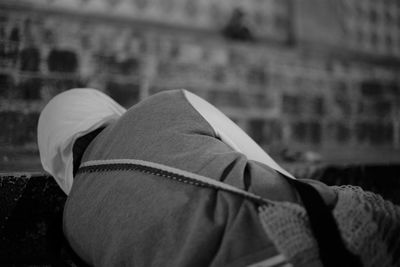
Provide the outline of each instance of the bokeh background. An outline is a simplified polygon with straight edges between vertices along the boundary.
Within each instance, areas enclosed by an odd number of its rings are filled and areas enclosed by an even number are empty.
[[[62,91],[76,87],[91,87],[105,92],[125,107],[129,107],[147,96],[163,90],[182,88],[192,91],[220,108],[280,162],[305,164],[311,162],[340,163],[392,163],[400,161],[400,0],[168,0],[0,0],[0,171],[41,171],[36,142],[36,126],[40,111],[51,97]]]
[[[0,0],[0,266],[81,266],[63,238],[61,222],[63,208],[66,197],[50,176],[41,169],[36,141],[36,126],[41,109],[55,95],[65,90],[78,87],[90,87],[103,91],[127,108],[148,96],[163,90],[185,88],[213,103],[238,124],[280,163],[297,177],[317,179],[331,185],[351,184],[379,194],[400,205],[400,0],[106,0]]]

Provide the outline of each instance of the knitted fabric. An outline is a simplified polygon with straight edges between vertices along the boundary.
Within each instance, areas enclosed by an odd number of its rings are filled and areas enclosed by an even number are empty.
[[[259,207],[259,215],[263,226],[267,234],[274,243],[277,249],[295,266],[308,266],[323,267],[319,257],[316,240],[313,237],[309,223],[306,210],[302,207],[288,202],[283,202],[265,206]]]
[[[371,267],[381,267],[400,266],[400,207],[396,206],[373,193],[363,191],[360,187],[348,186],[333,187],[338,195],[338,201],[333,211],[334,218],[335,218],[342,237],[348,249],[353,253],[359,256],[364,266]],[[307,214],[304,208],[298,205],[284,202],[260,207],[259,214],[262,224],[267,234],[273,241],[278,250],[283,254],[296,266],[322,266],[318,253],[318,246],[312,234]]]
[[[391,202],[385,200],[380,196],[370,192],[364,192],[361,188],[352,186],[343,186],[339,187],[333,187],[338,194],[338,201],[333,213],[336,219],[343,238],[350,251],[360,256],[364,266],[370,267],[375,266],[383,267],[388,266],[400,266],[400,207],[392,204]]]

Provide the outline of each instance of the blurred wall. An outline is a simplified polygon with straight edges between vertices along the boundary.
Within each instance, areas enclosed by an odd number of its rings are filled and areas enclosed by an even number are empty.
[[[76,87],[92,87],[106,92],[126,108],[149,95],[166,89],[185,88],[203,97],[220,108],[270,152],[277,155],[284,149],[318,151],[326,160],[396,161],[400,155],[400,8],[397,1],[326,1],[265,0],[56,0],[2,0],[0,4],[0,122],[3,128],[0,132],[0,164],[18,160],[29,150],[32,157],[37,157],[36,138],[36,125],[39,112],[51,97],[64,90]],[[235,11],[240,10],[244,15],[241,21],[252,37],[242,40],[223,34]]]

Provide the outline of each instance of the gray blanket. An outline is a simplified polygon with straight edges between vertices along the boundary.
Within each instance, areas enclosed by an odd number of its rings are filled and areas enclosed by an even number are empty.
[[[75,177],[73,186],[65,207],[64,220],[64,231],[74,250],[89,264],[96,266],[244,266],[256,263],[276,255],[277,251],[260,225],[255,204],[240,197],[224,192],[171,181],[158,176],[132,171],[106,171],[80,174]],[[193,108],[179,89],[160,93],[152,96],[132,107],[117,121],[105,128],[93,141],[86,150],[82,161],[105,159],[118,159],[125,158],[151,161],[203,175],[255,193],[269,199],[296,202],[295,195],[285,180],[268,167],[256,162],[250,161],[242,154],[234,151],[215,136],[211,127]]]

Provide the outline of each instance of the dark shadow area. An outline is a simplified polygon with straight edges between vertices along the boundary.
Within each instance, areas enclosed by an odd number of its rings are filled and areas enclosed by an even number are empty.
[[[30,174],[4,174],[0,176],[0,266],[86,266],[75,253],[71,250],[62,233],[62,213],[65,202],[66,196],[60,189],[52,177],[42,173]],[[384,199],[389,200],[396,204],[400,204],[400,181],[398,177],[400,170],[400,165],[357,165],[339,166],[331,165],[316,168],[301,177],[320,180],[330,185],[354,185],[381,195]],[[304,173],[301,165],[292,171],[296,176],[296,172]]]

